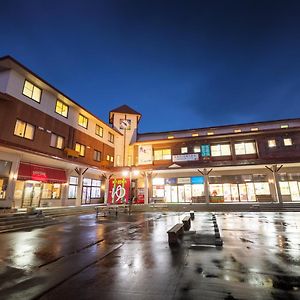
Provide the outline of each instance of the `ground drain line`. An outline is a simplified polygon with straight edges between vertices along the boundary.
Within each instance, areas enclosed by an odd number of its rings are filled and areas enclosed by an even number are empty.
[[[32,300],[37,300],[41,298],[41,297],[45,295],[52,290],[53,290],[73,277],[84,271],[84,270],[97,263],[101,260],[105,258],[120,248],[125,244],[123,243],[121,243],[113,249],[98,259],[81,268],[81,269],[75,272],[74,273],[63,280],[56,284],[52,287],[46,290],[32,298]]]
[[[104,241],[104,239],[100,239],[102,240],[99,240],[95,242],[93,242],[81,248],[69,253],[70,254],[60,256],[60,257],[54,259],[38,266],[38,268],[41,268],[45,266],[55,262],[67,256],[68,256],[79,253],[80,251],[81,253],[81,251],[98,244]]]

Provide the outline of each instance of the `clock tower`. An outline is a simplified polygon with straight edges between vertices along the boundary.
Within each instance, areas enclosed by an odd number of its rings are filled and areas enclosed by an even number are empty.
[[[115,166],[130,166],[134,165],[133,148],[131,145],[137,141],[138,124],[141,118],[141,114],[133,109],[126,105],[123,105],[119,107],[110,111],[109,116],[109,123],[112,124],[112,127],[122,133],[124,135],[115,140]]]

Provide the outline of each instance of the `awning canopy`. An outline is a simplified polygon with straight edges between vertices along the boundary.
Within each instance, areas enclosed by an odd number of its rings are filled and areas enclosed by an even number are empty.
[[[64,170],[60,169],[47,167],[28,163],[25,163],[21,162],[19,167],[18,176],[18,180],[31,180],[40,181],[48,183],[66,183],[67,181],[66,174]]]

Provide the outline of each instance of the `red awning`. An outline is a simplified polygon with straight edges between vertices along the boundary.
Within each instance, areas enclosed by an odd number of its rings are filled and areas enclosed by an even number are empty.
[[[18,180],[32,180],[45,182],[50,183],[65,183],[67,182],[65,170],[53,168],[33,164],[25,163],[21,162],[19,167],[18,176]]]

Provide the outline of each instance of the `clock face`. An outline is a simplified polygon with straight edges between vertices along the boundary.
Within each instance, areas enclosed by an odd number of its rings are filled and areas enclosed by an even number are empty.
[[[129,130],[130,130],[131,124],[131,120],[125,119],[121,119],[120,122],[120,129]]]

